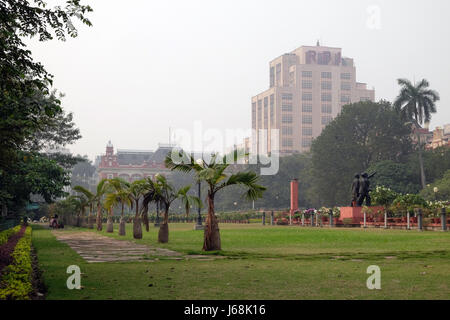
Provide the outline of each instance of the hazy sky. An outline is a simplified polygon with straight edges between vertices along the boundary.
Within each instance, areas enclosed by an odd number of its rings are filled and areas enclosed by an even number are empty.
[[[355,59],[358,80],[376,88],[376,99],[393,100],[398,93],[397,78],[419,79],[426,78],[441,95],[437,113],[433,117],[431,128],[450,122],[450,18],[450,0],[415,1],[407,0],[383,1],[345,0],[299,1],[273,1],[251,0],[203,1],[83,0],[95,9],[89,17],[94,25],[90,28],[79,25],[79,37],[63,42],[56,41],[40,43],[31,40],[30,45],[35,59],[42,62],[55,77],[54,87],[66,94],[63,103],[66,110],[72,111],[83,138],[69,147],[74,153],[87,154],[91,159],[103,152],[109,139],[117,149],[156,149],[158,142],[168,143],[168,127],[192,130],[194,121],[202,121],[203,129],[247,129],[251,127],[251,96],[269,88],[269,61],[302,45],[315,45],[318,38],[324,46],[342,47],[344,55]]]

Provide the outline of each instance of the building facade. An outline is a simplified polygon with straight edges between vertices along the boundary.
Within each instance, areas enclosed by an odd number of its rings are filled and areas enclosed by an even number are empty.
[[[97,169],[99,180],[104,179],[109,179],[117,177],[123,178],[125,180],[131,182],[148,177],[153,177],[158,174],[170,175],[170,170],[167,169],[164,164],[164,160],[167,155],[172,149],[172,145],[160,144],[156,151],[144,150],[117,150],[117,153],[114,153],[114,148],[110,140],[106,147],[106,153],[100,157]]]
[[[432,137],[431,141],[427,143],[426,148],[429,149],[436,149],[442,147],[450,147],[450,124],[447,124],[442,127],[436,127],[434,131],[432,133]]]
[[[319,136],[324,127],[340,112],[343,105],[363,101],[375,101],[375,91],[367,89],[367,84],[356,82],[356,69],[352,58],[342,57],[342,48],[322,47],[318,42],[317,46],[303,46],[289,53],[283,55],[271,61],[269,67],[269,89],[251,98],[252,108],[252,153],[261,154],[275,150],[277,143],[280,156],[308,151],[314,138]],[[270,133],[272,129],[278,129],[278,137],[271,139]],[[261,129],[267,129],[268,135],[259,133]]]

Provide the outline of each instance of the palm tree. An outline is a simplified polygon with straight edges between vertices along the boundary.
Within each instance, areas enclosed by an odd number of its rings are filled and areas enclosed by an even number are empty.
[[[221,250],[220,232],[217,219],[215,215],[214,201],[216,193],[231,185],[243,185],[246,189],[244,194],[247,199],[252,200],[262,197],[262,193],[266,188],[257,184],[258,176],[253,172],[238,172],[234,174],[227,175],[225,171],[230,165],[229,160],[231,159],[235,164],[239,157],[244,155],[236,150],[232,154],[227,155],[220,159],[218,154],[213,154],[209,162],[199,158],[196,162],[193,157],[183,152],[178,153],[178,157],[183,160],[175,162],[169,154],[166,158],[165,163],[166,167],[172,170],[178,170],[184,172],[195,171],[198,181],[205,181],[208,186],[207,200],[208,206],[208,212],[204,237],[203,251]]]
[[[180,200],[182,201],[186,214],[186,219],[190,218],[189,217],[190,209],[193,205],[199,208],[202,208],[202,204],[201,200],[197,197],[189,195],[188,196],[189,189],[190,191],[191,186],[187,186],[185,187],[180,189],[179,192],[180,196]]]
[[[85,216],[85,209],[88,205],[89,207],[89,202],[87,198],[83,195],[79,196],[70,196],[69,199],[70,197],[73,201],[76,207],[79,211],[79,212],[76,219],[76,226],[79,227],[81,226],[81,221],[83,221]]]
[[[125,236],[126,232],[125,230],[124,209],[125,205],[132,207],[132,201],[128,191],[130,184],[124,180],[120,178],[114,178],[109,180],[109,183],[112,188],[109,193],[106,194],[105,203],[105,207],[110,211],[114,206],[121,205],[121,217],[119,227],[119,235]],[[108,216],[107,232],[113,232],[112,227],[112,218]]]
[[[184,187],[178,190],[175,189],[173,185],[168,182],[165,176],[157,174],[154,182],[151,178],[146,179],[148,192],[144,196],[143,207],[147,209],[150,202],[158,202],[164,204],[164,216],[163,221],[160,225],[158,236],[158,242],[163,243],[168,243],[169,231],[168,226],[169,210],[171,205],[176,199],[181,198],[185,195],[193,202],[199,203],[201,200],[195,197],[186,195],[190,188],[190,186]]]
[[[88,190],[81,186],[74,187],[74,190],[83,194],[89,199],[90,203],[90,212],[92,212],[93,205],[96,204],[97,208],[97,215],[96,220],[97,230],[100,231],[102,230],[102,216],[103,198],[104,194],[108,191],[107,179],[102,179],[98,184],[96,189],[96,193],[94,194]],[[93,228],[93,223],[91,219],[89,219],[88,226],[90,229]]]
[[[394,107],[401,113],[404,118],[413,122],[418,143],[419,162],[421,174],[421,180],[422,188],[426,188],[426,180],[423,163],[422,150],[419,127],[425,123],[429,123],[431,119],[431,114],[436,112],[436,107],[435,103],[440,99],[439,95],[436,91],[429,89],[429,82],[424,79],[418,83],[412,84],[408,79],[398,79],[398,83],[401,87],[400,93],[394,103]]]
[[[93,206],[95,202],[95,195],[91,192],[85,188],[81,186],[76,186],[72,189],[77,192],[82,194],[85,198],[89,207],[88,222],[88,227],[89,229],[93,229],[93,221],[92,216],[93,210]],[[84,218],[84,214],[83,213],[82,222],[82,226],[86,225],[85,224]]]
[[[142,239],[142,231],[141,220],[139,216],[139,202],[143,196],[146,192],[147,185],[146,181],[142,180],[138,180],[131,183],[129,189],[129,196],[133,203],[134,202],[136,212],[135,217],[133,221],[133,237],[136,239]]]

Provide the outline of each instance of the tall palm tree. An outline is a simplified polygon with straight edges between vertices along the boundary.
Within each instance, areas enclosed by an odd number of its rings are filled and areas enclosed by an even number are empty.
[[[429,89],[429,82],[424,79],[418,83],[412,84],[408,79],[398,79],[398,83],[401,87],[400,92],[394,103],[394,107],[401,113],[404,118],[413,122],[414,128],[417,138],[418,146],[419,162],[421,174],[421,180],[422,188],[426,188],[426,180],[423,163],[422,151],[422,147],[420,139],[420,126],[424,123],[429,123],[431,119],[431,114],[436,112],[436,107],[435,103],[440,100],[439,95],[436,91]]]
[[[124,180],[120,178],[114,178],[109,180],[109,183],[112,188],[106,195],[105,202],[105,207],[110,211],[114,206],[121,205],[121,217],[119,227],[119,235],[125,236],[126,232],[125,230],[124,209],[125,205],[132,207],[132,201],[129,194],[129,190],[130,184]],[[110,224],[112,225],[112,218],[108,217],[107,231],[112,233],[112,228]]]
[[[168,182],[165,176],[157,174],[154,182],[151,178],[146,179],[148,192],[144,195],[143,206],[144,208],[148,208],[148,204],[151,202],[161,202],[164,206],[164,216],[163,221],[160,225],[158,236],[158,242],[163,243],[167,243],[169,235],[168,221],[169,215],[169,210],[171,205],[176,199],[181,198],[189,191],[190,187],[191,186],[187,186],[180,189],[176,190],[174,186]],[[200,201],[198,198],[194,200],[195,197],[191,196],[187,196],[192,200],[190,201],[199,203]]]
[[[103,198],[104,194],[108,191],[107,179],[103,179],[98,183],[95,194],[91,192],[85,188],[81,186],[74,186],[74,190],[83,194],[89,199],[90,203],[90,211],[91,213],[94,203],[97,207],[97,213],[96,220],[97,230],[100,231],[102,230],[102,216]],[[93,229],[93,223],[91,219],[89,219],[88,227]]]
[[[80,193],[86,198],[87,204],[89,207],[89,211],[87,224],[89,229],[93,229],[93,219],[92,215],[93,211],[93,207],[95,203],[95,195],[87,189],[81,186],[74,186],[73,190],[79,193]],[[84,214],[83,213],[82,222],[82,226],[86,225],[85,224],[84,218]]]
[[[135,210],[136,214],[133,220],[133,237],[136,239],[142,239],[142,230],[141,219],[139,215],[139,207],[140,209],[139,203],[141,199],[147,191],[147,185],[146,181],[142,180],[138,180],[131,183],[129,189],[129,196],[133,203],[134,201]]]
[[[243,185],[246,189],[244,195],[248,200],[254,200],[261,197],[266,188],[257,184],[258,176],[253,172],[238,172],[234,174],[228,174],[224,171],[230,166],[230,159],[235,164],[240,156],[245,156],[236,150],[233,153],[220,158],[218,154],[213,154],[208,162],[203,159],[194,160],[192,156],[181,151],[177,156],[183,161],[174,161],[171,155],[168,155],[165,160],[166,167],[172,170],[178,170],[184,172],[195,171],[198,181],[205,181],[208,186],[207,200],[208,206],[208,212],[204,237],[203,251],[221,250],[220,232],[217,219],[215,215],[214,201],[216,193],[229,186],[234,185]]]

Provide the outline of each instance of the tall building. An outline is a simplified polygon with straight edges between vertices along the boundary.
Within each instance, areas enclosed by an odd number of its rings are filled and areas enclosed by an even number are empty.
[[[320,46],[318,42],[316,46],[303,46],[279,57],[270,62],[269,71],[269,89],[257,95],[252,98],[252,127],[254,133],[252,137],[252,153],[259,153],[272,152],[270,133],[271,129],[279,129],[278,147],[281,156],[308,151],[314,138],[319,136],[324,127],[340,112],[343,105],[361,101],[375,101],[375,90],[369,90],[365,83],[356,82],[356,70],[353,59],[342,57],[342,49]],[[267,129],[269,134],[264,136],[257,132],[261,129]]]
[[[156,151],[144,150],[117,150],[117,153],[114,153],[114,148],[110,140],[107,145],[105,154],[101,156],[97,169],[99,180],[107,178],[108,179],[119,177],[130,182],[148,177],[153,177],[158,174],[170,175],[170,170],[166,168],[164,162],[165,158],[171,151],[173,146],[161,143]]]

